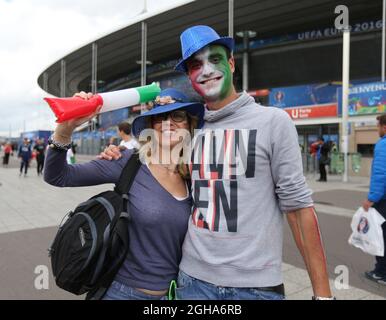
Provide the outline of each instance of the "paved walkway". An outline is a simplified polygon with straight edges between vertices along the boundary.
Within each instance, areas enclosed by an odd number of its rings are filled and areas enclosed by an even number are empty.
[[[70,295],[55,287],[51,277],[52,285],[48,291],[34,289],[33,284],[36,277],[34,271],[37,265],[49,265],[46,250],[55,231],[63,216],[77,204],[94,195],[112,187],[112,185],[104,185],[92,187],[72,188],[55,188],[45,183],[42,178],[37,176],[35,170],[31,169],[27,177],[19,177],[17,166],[12,164],[10,168],[0,168],[0,299],[68,299],[81,298]],[[315,182],[312,175],[308,181],[315,194],[316,210],[323,215],[351,218],[355,210],[360,204],[366,194],[368,186],[368,179],[360,178],[352,178],[349,184],[342,183],[338,177],[331,177],[328,183]],[[310,299],[312,292],[310,281],[302,263],[292,264],[284,263],[283,268],[286,290],[288,299]],[[340,299],[386,299],[386,291],[381,288],[374,288],[367,290],[351,287],[349,289],[337,290],[334,285],[335,277],[330,273],[332,287],[336,296]],[[81,161],[93,158],[88,156],[77,158]],[[292,256],[292,252],[285,254]]]

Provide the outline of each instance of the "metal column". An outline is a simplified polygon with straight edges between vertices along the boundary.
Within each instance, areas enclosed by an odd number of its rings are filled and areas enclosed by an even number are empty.
[[[92,45],[92,65],[91,84],[91,90],[93,94],[97,93],[97,54],[98,48],[97,43],[94,42]]]
[[[46,92],[48,92],[48,73],[46,72],[44,72],[43,77],[43,90]]]
[[[144,21],[142,21],[141,26],[141,30],[142,34],[141,39],[141,86],[147,85],[146,84],[146,75],[147,69],[146,71],[147,59],[147,23]],[[145,112],[144,104],[142,104],[141,107],[141,113]]]
[[[386,29],[385,23],[386,17],[386,0],[383,0],[383,17],[382,22],[383,20],[382,29],[382,66],[382,70],[381,75],[382,73],[382,82],[386,81],[385,80],[385,41],[386,33],[385,29]]]
[[[65,97],[66,93],[66,64],[65,60],[61,60],[61,73],[60,90],[60,95],[61,97]]]
[[[229,37],[234,37],[234,0],[228,0],[228,33]]]
[[[245,91],[249,90],[248,89],[248,78],[249,58],[249,33],[248,31],[244,31],[243,34],[243,46],[244,50],[243,55],[243,70],[242,85],[242,89]]]
[[[342,84],[342,150],[344,154],[344,165],[343,182],[348,182],[348,114],[349,92],[349,79],[350,57],[350,31],[347,27],[343,33],[343,53]]]

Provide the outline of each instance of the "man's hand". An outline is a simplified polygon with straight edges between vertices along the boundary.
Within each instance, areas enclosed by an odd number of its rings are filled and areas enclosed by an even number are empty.
[[[111,160],[117,160],[122,156],[120,150],[119,146],[111,145],[107,147],[106,147],[103,152],[99,153],[101,154],[97,156],[98,159]]]
[[[363,209],[367,212],[369,209],[369,208],[373,206],[374,202],[372,202],[366,199],[363,203],[362,205]]]

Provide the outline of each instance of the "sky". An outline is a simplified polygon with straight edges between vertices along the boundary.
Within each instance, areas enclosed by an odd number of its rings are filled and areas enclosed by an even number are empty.
[[[144,0],[4,0],[0,0],[0,136],[19,136],[20,132],[45,129],[53,130],[55,126],[55,117],[43,98],[48,95],[37,85],[37,79],[41,72],[50,65],[72,51],[102,36],[127,25],[143,11]],[[185,0],[147,0],[148,12],[157,11],[174,3],[181,3]]]

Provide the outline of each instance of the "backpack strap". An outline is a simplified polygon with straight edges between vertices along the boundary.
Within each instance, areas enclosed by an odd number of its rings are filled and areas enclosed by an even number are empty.
[[[122,172],[118,181],[115,186],[114,191],[120,194],[121,195],[126,195],[128,192],[141,165],[140,161],[139,160],[139,155],[138,153],[134,151],[134,152],[130,158],[127,162]]]
[[[129,191],[141,164],[138,153],[135,151],[126,164],[122,172],[118,181],[115,186],[114,191],[122,196],[123,203],[122,210],[115,226],[115,237],[111,243],[111,251],[112,256],[117,256],[121,258],[113,260],[112,264],[99,281],[95,289],[90,291],[86,296],[86,300],[100,300],[106,292],[126,257],[129,245],[129,238],[128,225],[130,221],[130,215],[127,204],[128,204],[128,198],[127,194]],[[121,253],[117,251],[122,250]]]

